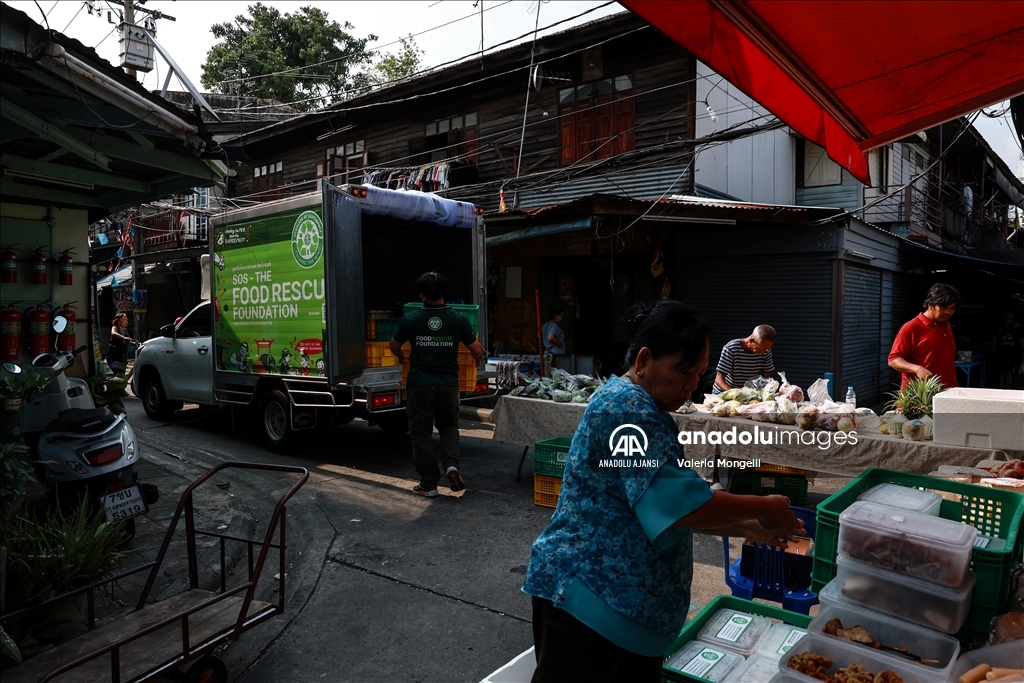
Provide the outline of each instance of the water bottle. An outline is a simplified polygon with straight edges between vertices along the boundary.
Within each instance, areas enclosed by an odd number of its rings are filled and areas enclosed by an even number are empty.
[[[845,402],[852,405],[854,407],[856,407],[856,395],[852,386],[848,386],[847,393],[846,392]]]

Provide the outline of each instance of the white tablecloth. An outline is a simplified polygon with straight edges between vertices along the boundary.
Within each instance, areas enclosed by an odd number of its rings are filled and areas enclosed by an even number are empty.
[[[928,474],[942,465],[973,467],[982,460],[1007,460],[1011,455],[1001,450],[952,446],[926,441],[915,441],[879,434],[857,433],[857,444],[832,442],[821,448],[819,442],[798,445],[781,438],[782,444],[763,445],[723,444],[700,444],[683,446],[687,460],[703,461],[721,459],[739,461],[758,459],[762,462],[844,476],[857,476],[867,468],[880,467],[912,473]],[[568,404],[506,395],[500,398],[492,416],[495,427],[493,440],[528,445],[553,436],[573,436],[587,404]],[[776,430],[797,432],[795,438],[835,439],[836,432],[800,432],[796,427],[756,422],[742,418],[721,418],[705,413],[693,413],[688,415],[672,414],[681,431],[702,432],[752,432],[756,427],[761,435],[771,430],[773,440],[780,440]],[[705,466],[694,466],[698,470],[706,470]]]

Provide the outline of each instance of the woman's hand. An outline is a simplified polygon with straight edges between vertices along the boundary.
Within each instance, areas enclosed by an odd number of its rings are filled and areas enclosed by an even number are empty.
[[[757,520],[751,520],[737,525],[742,531],[742,537],[755,543],[770,544],[780,548],[785,548],[789,541],[795,540],[793,535],[780,535],[764,529]]]
[[[763,497],[760,507],[759,513],[756,520],[767,533],[784,538],[789,538],[804,531],[803,523],[793,512],[790,508],[790,502],[787,497],[780,495],[770,495]]]

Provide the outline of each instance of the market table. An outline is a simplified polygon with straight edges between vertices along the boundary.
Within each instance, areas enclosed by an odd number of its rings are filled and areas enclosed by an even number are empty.
[[[858,432],[856,444],[848,443],[838,444],[833,441],[841,432],[812,431],[802,432],[794,426],[757,422],[743,418],[722,418],[706,413],[672,414],[681,432],[705,433],[704,443],[686,445],[684,452],[687,460],[702,461],[722,459],[737,461],[759,460],[766,463],[849,477],[857,476],[868,468],[879,467],[913,473],[928,474],[942,465],[972,467],[982,460],[1008,460],[1014,455],[1002,450],[956,446],[926,441],[913,441],[881,434]],[[492,414],[495,427],[493,440],[529,446],[542,439],[573,435],[587,404],[562,403],[507,395],[500,398]],[[737,443],[710,444],[706,441],[711,432],[754,432],[756,426],[759,440],[768,435],[784,443],[749,445]],[[813,443],[787,443],[787,439],[812,439]],[[783,438],[778,434],[785,431],[797,433]],[[700,471],[709,469],[710,465],[692,468]],[[830,443],[821,445],[827,437]]]

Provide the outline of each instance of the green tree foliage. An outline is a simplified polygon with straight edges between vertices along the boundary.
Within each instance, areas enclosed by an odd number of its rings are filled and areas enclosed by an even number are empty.
[[[385,53],[374,66],[369,76],[370,81],[376,85],[392,82],[408,77],[425,68],[423,62],[424,51],[420,49],[411,34],[407,37],[399,39],[402,48],[395,53]]]
[[[343,24],[328,20],[326,12],[316,7],[306,6],[293,13],[284,13],[258,2],[248,7],[248,15],[237,15],[234,21],[212,25],[211,30],[218,41],[208,52],[202,75],[203,86],[216,92],[273,98],[305,110],[318,108],[344,97],[346,92],[367,84],[368,78],[363,69],[371,64],[371,53],[366,50],[367,43],[377,40],[374,34],[360,40],[349,33],[354,27],[348,21]]]

